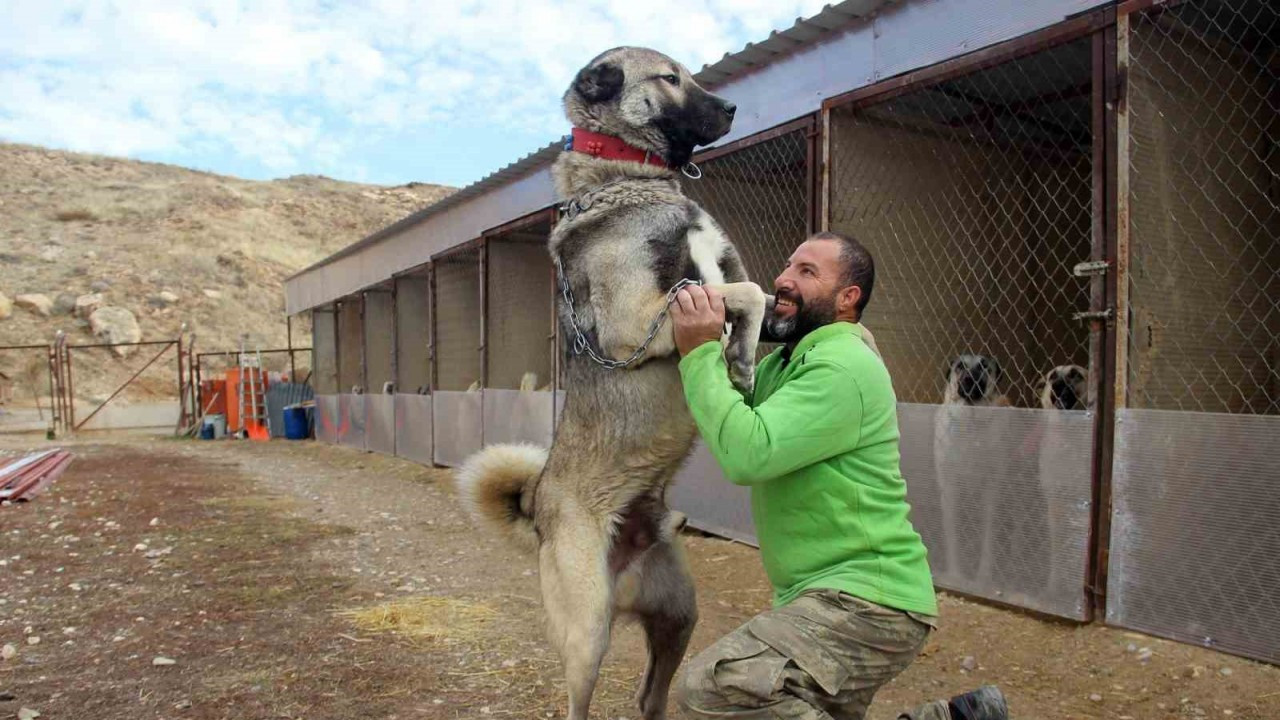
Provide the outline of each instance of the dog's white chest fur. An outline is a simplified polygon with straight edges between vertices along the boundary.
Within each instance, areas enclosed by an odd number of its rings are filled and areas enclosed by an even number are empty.
[[[723,284],[725,280],[720,265],[720,260],[728,243],[724,235],[706,212],[700,212],[695,223],[695,228],[689,231],[686,238],[690,251],[690,257],[699,271],[704,284]]]

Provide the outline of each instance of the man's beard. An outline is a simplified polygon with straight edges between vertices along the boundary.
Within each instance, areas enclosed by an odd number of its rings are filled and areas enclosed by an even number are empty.
[[[797,306],[791,317],[781,318],[774,314],[767,315],[764,322],[770,340],[794,345],[815,329],[832,323],[836,320],[835,300],[834,296],[806,301],[800,294],[779,293],[777,297],[792,302]]]

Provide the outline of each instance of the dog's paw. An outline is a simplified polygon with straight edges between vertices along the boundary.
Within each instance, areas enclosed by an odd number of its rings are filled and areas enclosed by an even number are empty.
[[[688,519],[687,515],[679,511],[669,510],[663,520],[660,527],[660,533],[663,541],[669,542],[676,537],[679,533],[688,524]]]
[[[731,381],[736,388],[741,392],[745,394],[752,392],[754,381],[754,365],[749,359],[743,358],[738,358],[729,361],[729,373]]]

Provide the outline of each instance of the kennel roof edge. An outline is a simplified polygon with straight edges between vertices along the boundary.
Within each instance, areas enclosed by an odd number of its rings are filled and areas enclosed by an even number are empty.
[[[826,6],[817,13],[703,67],[694,77],[751,111],[739,114],[733,131],[717,144],[726,144],[815,112],[826,98],[1030,33],[1109,2],[1097,0],[851,0]],[[327,304],[427,262],[432,255],[480,236],[482,232],[556,203],[549,170],[563,143],[558,139],[474,183],[367,236],[285,279],[286,313],[294,314]]]

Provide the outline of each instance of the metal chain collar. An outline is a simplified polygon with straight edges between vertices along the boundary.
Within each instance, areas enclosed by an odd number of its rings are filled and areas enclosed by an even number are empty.
[[[604,357],[597,352],[581,329],[571,289],[564,273],[561,260],[557,256],[554,261],[563,299],[568,309],[569,319],[574,334],[573,343],[574,354],[579,355],[585,354],[593,361],[609,370],[625,368],[635,363],[645,352],[654,339],[668,315],[670,303],[674,300],[679,291],[691,285],[701,285],[701,281],[684,278],[680,280],[667,292],[666,301],[653,321],[645,340],[625,361]]]
[[[651,344],[669,313],[669,306],[680,290],[692,285],[702,285],[701,281],[683,278],[670,288],[666,295],[666,301],[652,323],[646,339],[625,361],[605,357],[597,352],[581,329],[571,289],[563,270],[561,261],[558,255],[553,258],[563,299],[568,309],[570,323],[574,334],[573,349],[575,355],[586,354],[592,361],[609,370],[625,368],[637,362]],[[572,220],[579,214],[591,208],[597,195],[612,186],[625,182],[640,180],[656,180],[671,181],[667,178],[636,178],[624,177],[601,185],[567,201],[559,209],[563,214],[564,219]],[[702,174],[699,168],[691,162],[680,169],[690,179],[700,179]]]
[[[590,209],[594,203],[596,195],[613,186],[621,183],[635,180],[635,178],[621,178],[601,185],[570,199],[560,206],[559,210],[563,213],[564,218],[571,220],[581,213]],[[654,178],[664,180],[666,178]]]
[[[603,184],[568,200],[558,208],[566,219],[574,219],[577,215],[590,209],[594,203],[596,196],[605,190],[615,185],[626,182],[645,181],[661,181],[672,182],[672,178],[659,177],[647,178],[623,177]],[[686,177],[696,180],[702,178],[702,173],[696,164],[690,162],[681,167],[681,171]]]

